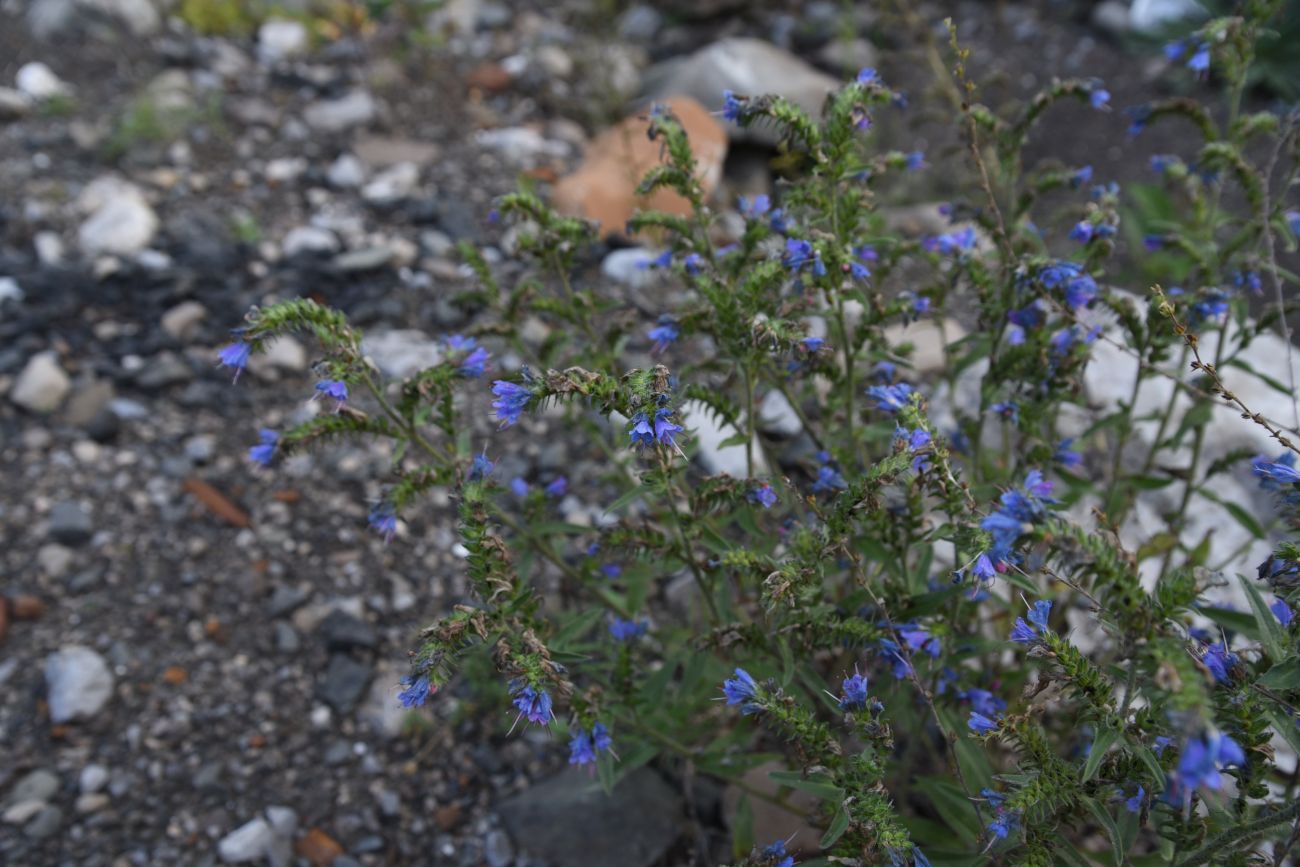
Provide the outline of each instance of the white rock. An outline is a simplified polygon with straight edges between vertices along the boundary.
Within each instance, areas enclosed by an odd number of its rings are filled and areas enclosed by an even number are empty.
[[[1149,35],[1158,35],[1170,25],[1183,21],[1203,18],[1207,16],[1206,9],[1194,0],[1134,0],[1129,11],[1129,23],[1135,31]]]
[[[306,159],[301,157],[276,158],[267,163],[264,172],[265,179],[272,183],[288,183],[294,181],[304,173],[308,167]]]
[[[64,82],[44,63],[30,62],[20,67],[15,76],[15,83],[18,90],[33,100],[42,101],[66,94],[70,91],[69,86]]]
[[[354,90],[343,96],[332,100],[322,100],[311,104],[304,111],[303,118],[310,127],[322,132],[340,132],[350,128],[367,124],[373,119],[376,113],[376,103],[369,93],[363,90]]]
[[[40,800],[24,800],[7,807],[0,818],[7,824],[20,825],[24,824],[44,808],[46,803]]]
[[[191,337],[199,324],[207,316],[207,309],[197,301],[189,300],[176,305],[165,312],[161,318],[161,325],[165,333],[178,340]]]
[[[125,26],[134,36],[144,36],[156,32],[162,23],[159,11],[151,0],[32,0],[27,11],[27,20],[33,34],[39,39],[49,39],[63,33],[76,31],[88,24],[110,23]]]
[[[783,392],[775,389],[767,393],[760,402],[758,409],[759,424],[762,430],[778,435],[788,437],[797,436],[803,429],[803,425],[790,402]]]
[[[26,95],[16,89],[5,87],[0,87],[0,122],[18,120],[28,115],[32,107],[32,102]]]
[[[33,246],[38,258],[43,265],[54,266],[61,264],[65,255],[65,247],[61,236],[56,232],[45,230],[36,233],[33,239]]]
[[[343,153],[330,166],[327,172],[327,179],[331,185],[337,188],[356,188],[365,182],[367,175],[366,165],[352,153]]]
[[[1104,0],[1093,7],[1090,17],[1092,25],[1101,30],[1117,35],[1128,33],[1131,24],[1129,6],[1122,0]]]
[[[386,738],[394,738],[400,735],[408,712],[396,698],[401,687],[397,684],[401,676],[392,666],[384,665],[379,668],[373,680],[365,702],[359,712],[360,718],[374,733]]]
[[[96,812],[105,808],[111,803],[111,798],[106,794],[100,793],[80,794],[74,802],[74,809],[80,814],[88,814]]]
[[[838,80],[810,66],[797,57],[761,39],[733,37],[715,42],[686,57],[664,62],[648,70],[644,78],[646,97],[660,99],[675,95],[690,95],[711,111],[721,111],[723,90],[730,90],[740,95],[757,96],[772,93],[786,97],[816,118],[820,116],[825,96],[841,84]],[[727,131],[732,140],[755,141],[775,146],[780,135],[770,124],[756,124],[747,131],[728,122]]]
[[[79,198],[78,205],[92,214],[78,229],[78,242],[84,254],[91,257],[103,255],[131,256],[145,250],[158,230],[158,218],[138,187],[110,176],[97,180],[87,187]]]
[[[45,673],[48,690],[48,702],[51,721],[58,724],[80,719],[89,719],[101,710],[111,697],[114,683],[113,676],[106,663],[99,654],[87,647],[74,645],[64,647],[47,658]]]
[[[615,250],[606,255],[601,264],[602,273],[609,278],[632,288],[645,288],[654,284],[660,279],[661,275],[657,269],[648,267],[650,262],[659,254],[641,247],[629,247]]]
[[[281,246],[282,253],[287,259],[304,253],[321,254],[332,254],[339,249],[339,241],[333,233],[325,229],[312,226],[299,226],[289,231],[283,240]]]
[[[308,354],[301,342],[289,335],[284,335],[265,344],[262,351],[256,357],[255,370],[258,366],[293,372],[305,370],[308,365]]]
[[[363,338],[361,349],[386,376],[401,379],[439,363],[444,356],[441,344],[423,332],[411,329],[395,329],[368,334]]]
[[[496,151],[508,160],[518,165],[529,167],[536,165],[543,158],[565,158],[569,152],[569,146],[564,142],[548,140],[537,131],[527,127],[508,127],[480,131],[475,134],[475,140],[481,146]]]
[[[221,839],[218,844],[218,853],[225,863],[244,863],[258,860],[269,855],[276,841],[276,834],[266,819],[259,817],[248,822]]]
[[[699,459],[710,474],[725,474],[742,479],[750,476],[744,444],[722,445],[724,441],[739,435],[739,431],[733,426],[724,422],[700,401],[691,400],[681,404],[679,411],[685,426],[698,450]],[[753,460],[753,475],[758,476],[766,474],[768,469],[764,455],[756,437],[752,448]]]
[[[362,188],[362,196],[367,201],[375,203],[392,203],[406,198],[414,191],[419,180],[419,168],[412,162],[402,162],[382,171]]]
[[[910,361],[917,372],[926,373],[941,370],[945,364],[945,347],[965,337],[966,331],[956,320],[948,319],[937,321],[928,318],[906,325],[900,323],[889,326],[885,331],[885,339],[892,348],[908,342],[914,346]]]
[[[37,563],[43,573],[52,578],[62,577],[68,570],[75,556],[73,551],[66,546],[55,543],[47,543],[39,548],[37,554]]]
[[[296,20],[272,17],[265,21],[258,30],[258,56],[264,63],[271,64],[303,54],[308,46],[308,33],[306,27],[300,22]]]
[[[24,300],[24,293],[17,281],[13,277],[4,276],[0,278],[0,303]]]
[[[60,406],[71,388],[70,379],[60,366],[54,352],[43,352],[32,357],[18,376],[8,395],[12,401],[30,412],[44,414],[52,412]]]

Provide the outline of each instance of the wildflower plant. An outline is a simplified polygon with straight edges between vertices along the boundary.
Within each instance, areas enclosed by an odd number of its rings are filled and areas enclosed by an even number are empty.
[[[1084,167],[1026,163],[1025,146],[1043,113],[1070,99],[1087,111],[1112,112],[1110,93],[1098,79],[1056,80],[1026,105],[997,111],[982,103],[957,36],[933,50],[968,151],[950,231],[918,239],[890,232],[878,206],[924,158],[878,149],[872,119],[907,102],[872,69],[843,84],[816,118],[779,96],[726,93],[722,118],[743,127],[766,125],[783,136],[792,174],[772,193],[738,202],[743,227],[730,239],[699,181],[686,132],[669,111],[656,107],[646,121],[664,156],[639,191],[672,190],[692,205],[690,216],[641,211],[627,228],[661,248],[651,265],[688,289],[681,304],[641,316],[578,266],[594,228],[521,191],[496,203],[500,221],[518,225],[525,277],[506,287],[476,250],[463,251],[479,279],[473,331],[445,337],[443,361],[398,382],[383,382],[343,313],[301,299],[253,310],[219,358],[236,375],[273,336],[307,329],[319,340],[319,413],[290,430],[260,432],[250,458],[272,470],[284,457],[340,437],[386,438],[398,447],[382,501],[370,506],[372,529],[401,545],[399,526],[435,487],[452,494],[470,591],[419,633],[395,701],[417,708],[451,687],[469,657],[491,660],[510,699],[502,727],[542,726],[555,734],[556,751],[609,785],[645,762],[729,780],[777,755],[773,783],[818,797],[820,840],[754,840],[745,796],[733,826],[735,864],[794,864],[786,847],[839,864],[1277,864],[1300,839],[1298,780],[1300,545],[1285,540],[1300,518],[1299,419],[1275,420],[1253,405],[1261,384],[1293,399],[1291,371],[1258,370],[1245,360],[1251,343],[1286,326],[1284,296],[1296,279],[1276,259],[1295,245],[1296,118],[1242,110],[1254,47],[1277,4],[1249,1],[1238,16],[1211,20],[1168,54],[1197,97],[1224,85],[1227,103],[1212,110],[1193,96],[1159,100],[1131,111],[1130,131],[1177,122],[1201,137],[1195,151],[1162,162],[1162,180],[1185,205],[1153,242],[1180,286],[1114,286],[1124,192]],[[542,413],[562,420],[608,458],[601,478],[497,479],[489,456],[519,444]],[[1206,509],[1274,546],[1253,575],[1233,574],[1248,551],[1223,552],[1187,530]],[[1101,352],[1129,361],[1128,396],[1099,411],[1086,399],[1087,374]],[[909,335],[919,319],[940,326],[965,309],[969,332],[944,341],[941,369],[920,369]],[[1271,450],[1210,455],[1220,406]],[[597,529],[548,518],[549,501],[573,494],[601,501],[606,516]],[[700,459],[703,426],[743,453],[743,475],[709,474]],[[777,398],[799,421],[793,446],[763,431],[758,406]],[[556,330],[538,345],[521,330],[535,316]],[[1277,296],[1256,320],[1248,316],[1255,286]],[[1271,504],[1249,499],[1251,477]]]

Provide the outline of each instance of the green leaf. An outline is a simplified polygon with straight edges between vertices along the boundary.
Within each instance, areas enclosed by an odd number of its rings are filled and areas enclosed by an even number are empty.
[[[850,820],[849,815],[842,805],[837,811],[830,825],[820,841],[820,848],[828,849],[835,844],[848,828]]]
[[[1053,853],[1057,863],[1070,867],[1093,867],[1093,862],[1075,848],[1074,844],[1069,841],[1059,833],[1055,833],[1054,837],[1056,844]]]
[[[1252,515],[1238,504],[1222,499],[1207,488],[1198,488],[1198,493],[1210,500],[1217,503],[1227,510],[1240,525],[1258,539],[1263,539],[1267,537],[1266,531]]]
[[[1259,683],[1272,689],[1286,691],[1300,687],[1300,660],[1292,658],[1274,666],[1260,679]]]
[[[732,835],[732,848],[733,856],[737,859],[742,859],[746,857],[754,846],[753,819],[753,813],[748,794],[742,794],[731,823]]]
[[[1255,583],[1245,576],[1238,575],[1242,585],[1245,590],[1259,630],[1259,637],[1269,656],[1275,663],[1284,660],[1287,655],[1284,650],[1286,637],[1278,620],[1263,599]]]
[[[651,491],[649,486],[642,485],[632,489],[624,493],[607,506],[605,510],[608,513],[616,512],[636,501]]]
[[[1152,750],[1144,745],[1129,740],[1128,745],[1132,754],[1142,762],[1155,784],[1162,785],[1166,775],[1159,762],[1158,758]]]
[[[1236,611],[1209,606],[1197,607],[1198,612],[1226,629],[1240,633],[1253,640],[1258,640],[1258,631],[1256,621],[1252,616]]]
[[[1100,729],[1097,733],[1089,754],[1083,768],[1082,781],[1087,782],[1095,776],[1103,760],[1105,754],[1119,738],[1119,732],[1115,729],[1107,727]]]
[[[1098,802],[1091,798],[1084,798],[1083,801],[1110,839],[1112,847],[1112,854],[1117,867],[1123,867],[1126,852],[1120,832],[1109,812]]]
[[[1293,750],[1300,753],[1300,730],[1296,727],[1294,718],[1289,713],[1274,705],[1265,706],[1264,713],[1269,719],[1275,730],[1286,740]]]
[[[935,777],[919,778],[915,784],[929,798],[935,809],[953,832],[957,834],[966,844],[972,844],[977,840],[980,829],[978,819],[972,804],[961,789],[946,779]]]
[[[830,783],[826,777],[804,778],[800,772],[792,771],[771,771],[769,777],[783,786],[806,792],[828,801],[842,801],[844,796],[842,790]]]

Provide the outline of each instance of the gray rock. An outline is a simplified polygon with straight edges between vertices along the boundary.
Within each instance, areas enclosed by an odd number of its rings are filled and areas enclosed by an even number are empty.
[[[92,763],[83,768],[79,776],[79,789],[82,794],[91,794],[99,792],[108,783],[109,775],[108,771],[104,766]]]
[[[658,270],[648,267],[658,253],[639,247],[631,247],[613,250],[602,260],[601,271],[607,277],[632,288],[645,288],[657,282],[661,275]]]
[[[356,647],[371,649],[377,645],[376,631],[367,623],[340,609],[336,608],[323,619],[317,629],[317,634],[329,650],[346,650]]]
[[[135,382],[142,389],[153,391],[188,382],[194,378],[194,373],[189,364],[179,356],[171,352],[162,352],[151,359],[135,373]]]
[[[11,301],[21,301],[26,295],[16,280],[11,277],[5,276],[0,278],[0,303]]]
[[[327,172],[327,180],[334,187],[343,189],[359,187],[366,181],[367,171],[365,164],[355,155],[348,153],[343,153],[330,166]]]
[[[1128,32],[1130,28],[1130,12],[1128,4],[1120,0],[1104,0],[1092,8],[1090,19],[1093,26],[1099,29],[1115,35],[1122,35]]]
[[[276,834],[266,819],[258,817],[241,826],[221,839],[218,844],[218,854],[225,863],[244,863],[259,860],[267,856],[276,842]]]
[[[843,72],[846,76],[854,74],[859,70],[866,67],[875,67],[878,63],[879,55],[874,45],[864,38],[856,37],[850,40],[832,39],[817,54],[818,61],[826,67]]]
[[[802,423],[784,392],[773,390],[767,393],[761,401],[758,408],[758,421],[762,430],[778,435],[788,437],[797,436],[803,429]]]
[[[630,8],[621,16],[618,26],[618,30],[620,37],[627,41],[635,43],[647,43],[654,38],[661,28],[663,23],[663,15],[651,5],[637,5]]]
[[[624,778],[607,796],[597,780],[573,767],[503,802],[498,810],[502,820],[518,848],[556,867],[605,867],[614,863],[623,867],[647,867],[659,861],[681,834],[682,822],[680,797],[652,769],[641,767]]]
[[[103,708],[112,695],[114,682],[112,674],[103,658],[90,648],[74,645],[64,647],[47,658],[45,670],[50,718],[56,724],[93,717]]]
[[[193,336],[198,326],[207,315],[207,310],[200,302],[189,300],[176,305],[165,312],[161,318],[161,325],[165,333],[177,340],[184,340]]]
[[[433,163],[439,154],[439,149],[435,144],[412,139],[381,136],[366,136],[353,143],[353,152],[364,165],[375,168],[383,168],[395,166],[402,163],[412,163],[421,166]]]
[[[643,82],[644,95],[651,99],[661,99],[680,94],[692,96],[711,111],[722,110],[722,91],[730,90],[740,95],[756,96],[772,93],[786,97],[815,117],[819,117],[826,95],[840,85],[838,80],[810,66],[795,56],[763,40],[750,38],[727,38],[711,44],[687,57],[666,61],[647,70]],[[745,131],[734,124],[727,124],[728,134],[733,141],[752,141],[774,146],[779,142],[779,134],[771,125],[759,124]]]
[[[24,827],[24,834],[33,839],[43,839],[51,836],[58,831],[63,819],[63,812],[58,806],[49,805],[41,809]]]
[[[295,653],[300,649],[301,643],[297,631],[289,624],[282,621],[277,621],[274,627],[276,648],[279,652],[288,654]]]
[[[386,376],[401,379],[439,363],[444,355],[441,344],[422,332],[410,329],[395,329],[366,335],[362,342],[362,350]]]
[[[333,266],[342,272],[347,273],[370,271],[382,268],[390,264],[395,259],[395,254],[392,248],[384,246],[377,246],[347,252],[336,257],[333,261]]]
[[[385,738],[393,738],[400,735],[409,711],[403,707],[397,698],[399,674],[389,666],[381,666],[375,677],[359,714],[363,722],[375,733]]]
[[[509,836],[497,828],[488,833],[484,842],[484,857],[490,867],[507,867],[514,862],[514,852]]]
[[[59,790],[59,778],[51,771],[44,769],[38,769],[28,773],[17,782],[6,797],[4,803],[6,807],[26,802],[48,803]]]
[[[101,30],[104,25],[124,27],[135,36],[145,36],[155,32],[161,27],[162,19],[156,6],[149,0],[32,0],[27,11],[28,24],[34,36],[44,41],[62,34],[93,30],[97,24]]]
[[[372,674],[370,667],[343,653],[336,653],[331,656],[326,672],[318,685],[317,692],[320,698],[340,713],[345,714],[350,713],[356,706],[369,684]]]
[[[90,514],[78,503],[70,501],[64,501],[56,504],[50,509],[48,533],[52,540],[64,545],[75,546],[84,544],[90,540],[93,534],[93,525]]]
[[[21,371],[9,392],[10,399],[19,406],[33,413],[48,414],[60,406],[71,388],[71,381],[59,365],[56,354],[52,352],[43,352],[32,357]]]
[[[19,91],[8,87],[0,87],[0,122],[14,121],[24,118],[30,113],[32,106],[30,101],[26,95]]]
[[[337,99],[316,101],[304,110],[303,119],[311,128],[324,132],[340,132],[351,128],[368,124],[374,118],[377,109],[373,97],[365,90],[354,90]]]
[[[545,159],[561,159],[567,156],[570,149],[568,143],[546,139],[541,133],[528,127],[508,127],[478,131],[475,135],[475,140],[479,145],[498,152],[508,161],[519,166],[532,167]]]

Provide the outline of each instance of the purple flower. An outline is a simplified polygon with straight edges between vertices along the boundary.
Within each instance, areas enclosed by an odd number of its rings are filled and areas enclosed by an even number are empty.
[[[655,439],[661,444],[672,447],[676,446],[675,435],[685,430],[682,426],[671,421],[674,411],[667,407],[660,407],[655,411],[653,426]]]
[[[1091,181],[1093,174],[1093,170],[1091,165],[1086,165],[1076,170],[1070,177],[1069,183],[1072,188],[1077,188]]]
[[[394,507],[386,501],[381,501],[371,509],[368,518],[369,526],[384,537],[385,542],[391,542],[397,531],[397,517]]]
[[[867,86],[881,84],[882,80],[875,68],[868,67],[860,70],[856,77],[856,82],[860,85]]]
[[[797,272],[810,265],[815,276],[825,276],[826,270],[819,254],[809,241],[792,238],[788,238],[785,245],[785,253],[782,261],[786,268],[793,272]]]
[[[974,565],[972,572],[974,576],[982,582],[991,581],[996,577],[996,571],[990,559],[986,553],[980,553],[976,559]]]
[[[906,169],[910,171],[917,171],[925,167],[924,157],[924,153],[920,151],[915,151],[906,155],[905,160]]]
[[[563,476],[559,476],[547,485],[544,489],[546,495],[553,498],[562,498],[567,492],[567,479]]]
[[[460,361],[458,368],[458,375],[467,378],[477,378],[482,376],[486,371],[490,358],[490,354],[484,347],[476,347],[467,356]]]
[[[898,383],[893,385],[871,386],[866,391],[867,395],[876,401],[875,408],[890,413],[895,413],[907,406],[910,401],[910,396],[914,390],[912,386],[906,383]]]
[[[969,702],[976,713],[989,718],[997,718],[1006,708],[1006,702],[987,690],[979,688],[973,688],[959,693],[961,699]]]
[[[552,698],[546,690],[538,690],[521,680],[515,680],[510,687],[514,697],[512,703],[519,711],[521,716],[531,722],[543,725],[549,723],[553,715],[552,708]]]
[[[751,715],[764,710],[759,700],[757,683],[746,671],[740,668],[735,668],[735,677],[724,681],[723,690],[727,705],[741,705],[742,715]]]
[[[967,722],[969,728],[975,733],[979,735],[984,735],[997,730],[999,726],[998,722],[982,714],[972,711]]]
[[[666,268],[670,266],[672,261],[672,250],[666,250],[653,258],[643,259],[638,262],[638,267],[642,269],[653,269]]]
[[[900,646],[894,640],[882,638],[879,642],[879,651],[882,657],[892,665],[892,673],[895,679],[901,680],[909,676],[915,671],[909,659],[904,655]]]
[[[399,682],[404,688],[398,695],[398,699],[401,705],[406,708],[422,706],[434,690],[427,675],[422,675],[414,678],[410,676],[404,677]]]
[[[647,619],[633,620],[627,620],[616,618],[609,625],[609,632],[614,639],[621,642],[625,642],[646,634],[650,625]]]
[[[866,708],[868,683],[867,678],[858,672],[851,676],[846,678],[842,682],[842,694],[839,700],[839,707],[841,711],[846,712],[860,711]]]
[[[496,380],[492,386],[492,391],[498,398],[491,404],[496,411],[497,418],[501,421],[501,428],[507,427],[518,422],[520,416],[525,407],[534,396],[531,390],[518,384],[503,380]]]
[[[1106,89],[1098,87],[1090,91],[1089,100],[1092,108],[1099,110],[1106,108],[1110,102],[1111,94]]]
[[[687,273],[693,275],[698,274],[703,268],[705,261],[700,254],[692,252],[683,259],[683,265]]]
[[[268,468],[275,456],[279,435],[276,431],[264,428],[259,430],[259,444],[249,448],[249,459]]]
[[[219,363],[223,366],[234,369],[234,381],[237,381],[240,374],[247,366],[252,350],[252,345],[241,339],[224,347],[219,352]]]
[[[1029,644],[1036,642],[1039,637],[1035,630],[1021,617],[1017,617],[1013,625],[1012,631],[1010,635],[1010,640],[1016,643]]]
[[[653,425],[645,412],[639,412],[633,416],[629,423],[628,431],[632,446],[644,448],[653,445],[655,438]]]
[[[1300,235],[1300,211],[1290,210],[1285,212],[1284,216],[1293,235]]]
[[[989,409],[1004,421],[1006,421],[1013,425],[1017,425],[1019,421],[1019,409],[1017,403],[1010,401],[994,403]]]
[[[656,326],[648,331],[647,336],[653,341],[652,352],[656,353],[663,352],[669,345],[677,340],[679,336],[679,330],[673,318],[666,314],[660,317]]]
[[[1040,600],[1034,603],[1028,616],[1029,622],[1035,626],[1039,632],[1046,632],[1048,629],[1048,622],[1052,606],[1052,602],[1048,600]]]
[[[1270,605],[1270,609],[1280,623],[1284,628],[1289,627],[1294,616],[1293,612],[1287,602],[1280,598],[1276,598]]]
[[[570,741],[570,753],[569,764],[584,765],[596,762],[596,756],[590,736],[585,730],[578,730]]]
[[[622,570],[621,566],[616,563],[606,563],[601,566],[601,571],[607,578],[612,580],[621,576]]]
[[[1203,77],[1207,75],[1210,67],[1211,59],[1209,45],[1206,43],[1200,43],[1191,57],[1187,62],[1187,68],[1192,70]]]
[[[525,497],[529,492],[529,484],[521,477],[514,477],[510,483],[510,489],[515,496],[521,498]]]
[[[910,449],[914,451],[923,448],[931,442],[932,438],[929,432],[921,428],[912,431],[908,439],[908,444]]]
[[[741,214],[747,219],[757,219],[767,214],[771,208],[770,196],[761,193],[750,200],[743,196],[738,197],[738,208]]]
[[[1093,238],[1093,225],[1087,220],[1078,222],[1069,233],[1069,238],[1079,243],[1086,244]]]
[[[1127,133],[1131,137],[1137,137],[1145,128],[1150,119],[1151,111],[1150,106],[1143,105],[1126,108],[1125,113],[1129,116],[1130,122]]]
[[[764,509],[769,509],[776,504],[778,498],[776,493],[768,483],[762,483],[748,492],[747,497],[750,502],[756,503],[762,505]]]
[[[490,476],[495,466],[494,462],[487,458],[485,452],[475,456],[472,460],[468,478],[468,482],[477,482],[482,481]]]
[[[337,380],[330,380],[326,379],[317,383],[315,387],[318,396],[333,398],[340,408],[348,400],[349,396],[348,388],[345,382]]]
[[[817,477],[812,487],[813,494],[847,489],[848,483],[840,473],[829,464],[824,464],[819,468]]]
[[[824,338],[818,337],[806,337],[801,342],[802,347],[810,354],[815,353],[821,349],[825,342]]]

